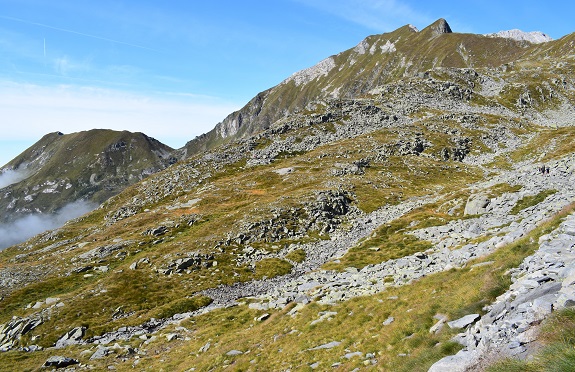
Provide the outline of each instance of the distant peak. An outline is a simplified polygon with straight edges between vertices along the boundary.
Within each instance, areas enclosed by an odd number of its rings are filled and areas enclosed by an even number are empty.
[[[445,19],[441,18],[440,18],[432,24],[424,29],[424,31],[426,30],[430,31],[433,35],[434,36],[438,36],[442,34],[445,34],[452,33],[452,29],[451,28]]]
[[[511,39],[519,41],[526,41],[537,44],[542,43],[548,42],[553,40],[551,37],[539,31],[525,32],[518,29],[512,29],[514,30],[500,31],[496,33],[487,34],[484,36],[491,37],[498,37]]]

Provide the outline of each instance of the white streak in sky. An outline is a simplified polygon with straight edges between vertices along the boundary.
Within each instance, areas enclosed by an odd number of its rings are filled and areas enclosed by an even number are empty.
[[[407,1],[401,0],[294,0],[300,3],[326,12],[355,23],[379,31],[377,32],[389,31],[402,26],[408,23],[413,23],[425,25],[430,23],[434,20],[426,15],[417,11],[410,6]]]
[[[42,27],[54,30],[78,35],[91,38],[110,42],[114,43],[133,47],[152,51],[156,52],[160,52],[158,50],[144,46],[130,43],[90,34],[62,28],[52,26],[36,22],[28,21],[23,19],[5,16],[0,16],[0,18],[31,25]]]

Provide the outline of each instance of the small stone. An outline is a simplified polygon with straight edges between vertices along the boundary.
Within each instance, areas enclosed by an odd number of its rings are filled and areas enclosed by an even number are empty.
[[[176,333],[169,333],[171,334],[167,334],[166,337],[167,341],[169,342],[179,338],[179,335]]]
[[[436,323],[429,329],[429,333],[435,334],[439,332],[443,327],[446,321],[446,319],[441,319]]]
[[[356,351],[358,352],[353,352],[345,354],[344,357],[344,358],[349,359],[351,359],[357,356],[361,357],[363,354],[362,352]]]
[[[232,350],[226,353],[227,356],[234,356],[241,355],[244,353],[238,350]]]
[[[526,279],[526,280],[521,281],[520,283],[523,287],[531,289],[533,288],[537,288],[539,286],[539,282],[538,282],[535,280]]]
[[[198,350],[200,351],[198,352],[204,353],[209,350],[209,349],[211,345],[211,344],[212,343],[208,342]]]
[[[61,300],[59,299],[61,298],[53,298],[49,297],[48,299],[47,297],[45,301],[46,305],[51,305],[56,303]]]
[[[390,324],[395,321],[394,317],[391,317],[391,316],[387,318],[382,324],[385,326],[389,325]]]
[[[261,317],[257,317],[253,320],[259,321],[260,322],[268,319],[271,315],[272,314],[266,313],[260,316]]]
[[[41,308],[44,303],[45,302],[41,302],[39,301],[35,303],[32,307],[33,309],[37,309]]]
[[[313,348],[308,349],[308,351],[318,350],[325,349],[330,349],[338,346],[342,343],[338,341],[333,341],[331,342],[317,346]]]
[[[98,345],[97,350],[93,353],[89,359],[92,360],[102,359],[103,358],[112,353],[113,353],[113,350],[110,348],[100,345]]]

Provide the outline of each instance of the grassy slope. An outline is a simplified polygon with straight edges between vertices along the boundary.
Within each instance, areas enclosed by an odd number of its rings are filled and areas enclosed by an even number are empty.
[[[374,296],[353,299],[333,306],[311,304],[302,309],[294,316],[288,314],[291,306],[282,311],[271,311],[271,316],[262,323],[254,320],[264,312],[247,309],[246,305],[234,308],[220,310],[186,321],[177,329],[166,329],[163,334],[175,332],[190,340],[179,339],[167,344],[162,336],[144,346],[138,338],[128,343],[135,347],[145,347],[148,353],[139,359],[137,368],[144,370],[184,371],[193,366],[199,370],[220,370],[229,365],[234,370],[283,369],[308,370],[312,363],[319,362],[322,370],[337,362],[341,364],[334,370],[350,370],[364,365],[365,357],[342,358],[345,354],[358,351],[374,354],[377,362],[373,370],[424,371],[436,360],[457,350],[459,346],[449,341],[455,332],[446,328],[434,335],[429,334],[428,330],[436,322],[433,315],[442,314],[454,319],[471,312],[482,312],[482,308],[505,290],[511,282],[506,270],[516,266],[537,247],[536,242],[539,236],[549,232],[558,225],[565,214],[574,211],[572,205],[518,242],[504,248],[493,254],[470,263],[467,268],[449,271],[429,276],[409,285],[395,288],[389,287],[387,291]],[[5,366],[18,365],[17,370],[33,369],[54,352],[44,351],[25,354],[14,352],[0,354],[0,360]],[[98,368],[117,362],[118,355],[113,354],[104,360],[88,362]],[[329,350],[305,351],[332,341],[340,341],[341,345]],[[328,319],[312,325],[311,321],[319,318],[325,311],[334,312]],[[118,370],[132,370],[133,359],[117,365]],[[66,354],[78,357],[82,348],[74,347],[66,349]],[[225,355],[232,350],[242,351],[243,355],[233,356]],[[489,261],[493,264],[476,267],[472,264]],[[382,325],[391,315],[395,319],[390,325]],[[558,338],[564,341],[559,328],[559,337],[549,336],[551,342]],[[209,342],[211,347],[205,352],[198,351]],[[85,363],[87,357],[80,357]]]
[[[415,156],[391,158],[386,163],[372,167],[364,177],[349,175],[344,180],[329,173],[344,148],[360,148],[368,150],[378,138],[386,138],[385,133],[377,133],[319,148],[308,154],[276,161],[273,168],[294,167],[297,172],[282,178],[266,167],[256,167],[247,172],[233,165],[223,169],[201,187],[181,196],[181,200],[198,197],[203,200],[191,208],[165,210],[162,203],[150,211],[123,220],[106,228],[84,229],[103,220],[105,211],[98,211],[62,229],[56,239],[72,237],[82,231],[86,245],[78,248],[77,242],[68,243],[72,253],[44,254],[29,252],[21,267],[44,262],[68,268],[61,271],[65,274],[82,263],[70,264],[72,257],[118,238],[134,242],[121,249],[128,254],[122,261],[109,257],[98,261],[96,265],[110,265],[109,273],[90,272],[93,276],[85,278],[83,273],[53,277],[12,293],[0,302],[0,322],[6,322],[14,313],[23,316],[34,312],[23,308],[29,303],[57,296],[67,305],[52,315],[51,319],[31,333],[41,337],[36,343],[48,347],[66,331],[78,325],[88,326],[88,337],[126,325],[136,325],[182,306],[181,299],[192,299],[197,291],[220,284],[285,273],[289,266],[264,261],[253,269],[235,265],[234,258],[242,247],[231,245],[215,256],[219,266],[194,270],[187,274],[167,276],[153,272],[152,267],[160,267],[188,252],[212,252],[215,244],[238,226],[236,221],[246,215],[265,217],[270,204],[280,208],[296,205],[331,179],[352,187],[357,205],[372,210],[393,200],[390,195],[400,190],[404,193],[401,198],[427,194],[438,185],[447,196],[442,202],[415,211],[390,225],[397,237],[389,236],[387,242],[370,239],[351,251],[342,261],[341,268],[375,262],[420,251],[424,242],[410,242],[416,246],[402,250],[391,242],[407,238],[400,230],[414,221],[427,224],[443,223],[454,216],[447,216],[441,206],[450,200],[465,200],[462,186],[477,179],[474,171],[456,163],[440,163],[450,168],[451,178],[445,179],[433,172],[444,172],[434,160]],[[421,281],[421,285],[395,289],[372,298],[352,300],[332,308],[313,304],[294,319],[278,312],[264,327],[252,321],[260,313],[244,308],[218,311],[195,320],[199,334],[196,342],[181,346],[186,354],[211,338],[221,340],[220,345],[204,356],[193,357],[194,363],[223,364],[227,358],[225,348],[253,349],[264,341],[258,364],[281,366],[274,343],[267,340],[275,335],[285,335],[287,352],[280,358],[304,365],[316,359],[337,361],[344,348],[380,353],[378,359],[393,366],[401,360],[392,355],[410,353],[418,365],[452,351],[454,346],[447,342],[449,333],[429,338],[426,333],[436,312],[445,313],[453,317],[478,310],[504,288],[506,281],[501,282],[501,273],[529,252],[522,251],[517,254],[499,253],[505,257],[496,270],[486,269],[438,274]],[[141,235],[143,231],[169,220],[175,221],[191,213],[203,216],[195,225],[172,228],[161,244],[154,244],[155,238]],[[299,352],[327,341],[331,338],[349,340],[338,349],[338,358],[329,359],[333,352]],[[338,311],[337,328],[330,322],[318,327],[307,324],[319,311]],[[378,188],[376,179],[391,169],[399,183],[388,188]],[[463,283],[486,282],[480,291],[463,290],[454,293],[448,289],[459,287],[448,283]],[[430,162],[428,173],[410,173],[409,159],[422,164]],[[142,257],[148,257],[152,265],[133,271],[127,267]],[[120,205],[135,195],[132,187],[112,201],[112,205]],[[23,250],[9,249],[0,255],[4,266]],[[390,315],[396,318],[395,325],[382,328],[381,323]],[[128,316],[115,321],[111,315],[119,308]],[[429,294],[429,287],[446,294],[444,298]],[[494,188],[495,193],[509,191],[509,186],[499,185]],[[286,334],[296,328],[304,345],[292,340],[298,333]],[[419,352],[438,342],[445,347]],[[241,366],[254,356],[235,358]],[[384,248],[377,253],[365,248],[374,245]],[[274,244],[259,244],[259,248],[274,250]],[[238,327],[238,333],[222,334],[226,329]],[[248,336],[254,326],[257,330],[252,342]],[[402,301],[386,300],[396,294]],[[415,303],[426,296],[432,296],[420,304]],[[9,353],[0,355],[0,359],[11,358]],[[358,152],[350,161],[365,154]],[[348,366],[360,363],[352,360]],[[358,314],[350,318],[344,314]],[[418,335],[404,339],[413,333]]]

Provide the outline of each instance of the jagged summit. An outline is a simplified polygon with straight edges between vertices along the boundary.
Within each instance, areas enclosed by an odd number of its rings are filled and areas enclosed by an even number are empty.
[[[441,18],[436,21],[424,29],[423,28],[422,32],[429,31],[435,36],[439,36],[437,35],[452,33],[452,29],[451,28],[445,19]]]
[[[525,32],[518,29],[514,29],[510,30],[502,31],[495,33],[486,34],[485,36],[494,38],[498,37],[511,39],[519,41],[525,41],[536,44],[545,43],[553,40],[554,39],[544,33],[539,31]]]

